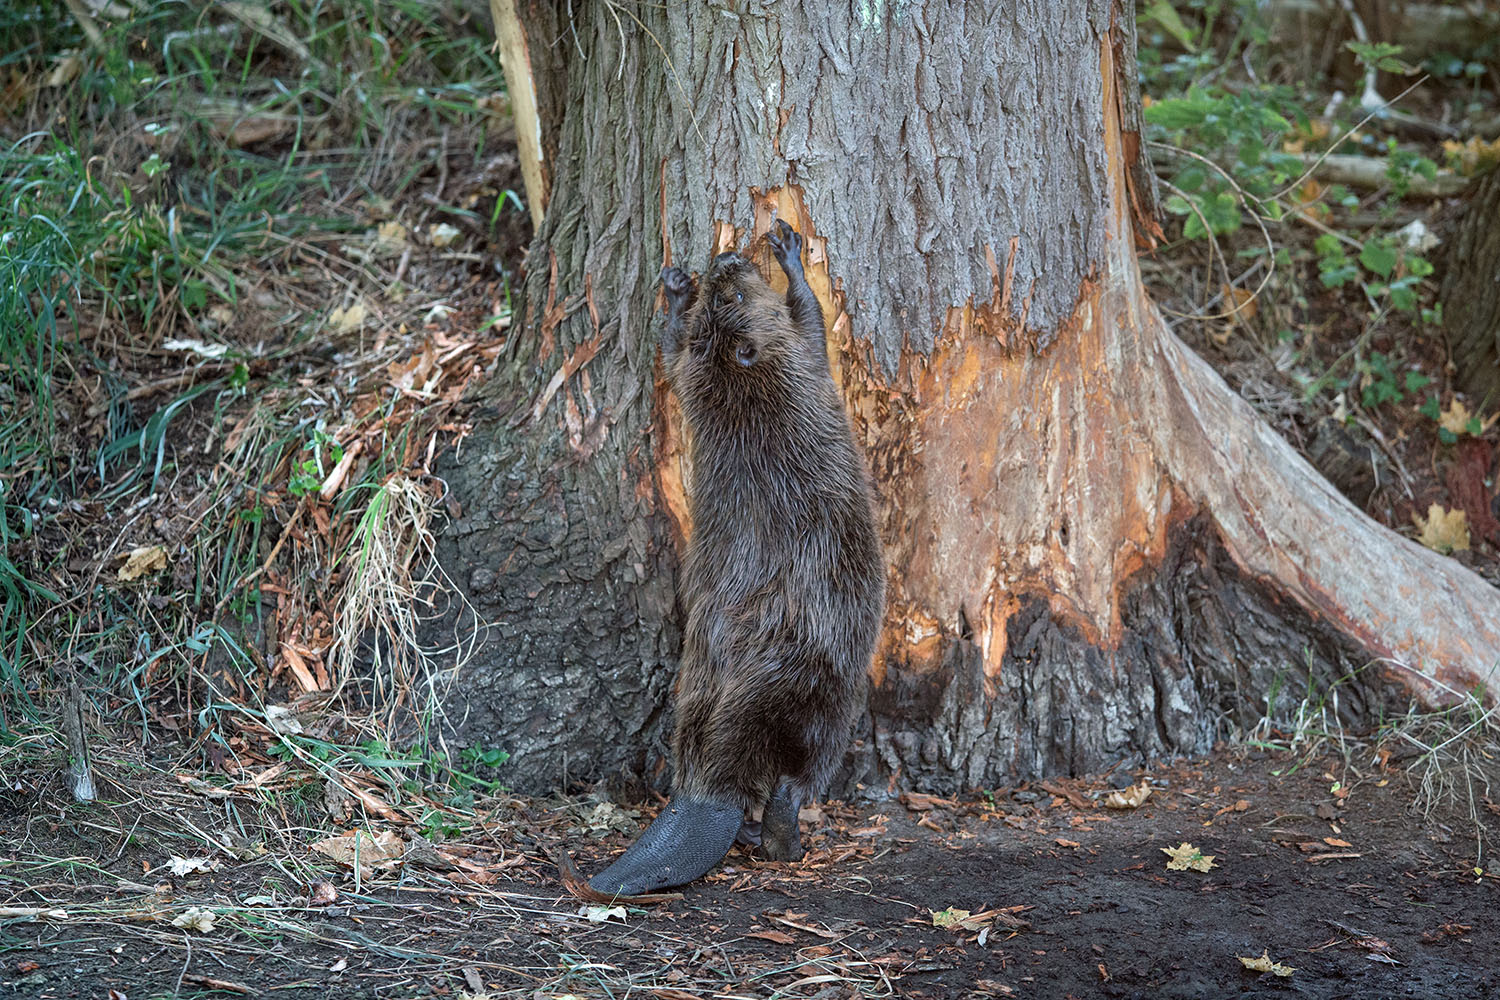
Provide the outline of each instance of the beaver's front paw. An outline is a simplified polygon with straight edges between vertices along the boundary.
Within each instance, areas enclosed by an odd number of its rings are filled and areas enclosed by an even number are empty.
[[[768,235],[768,242],[779,264],[789,274],[802,269],[801,256],[804,240],[785,220],[778,220]]]
[[[662,269],[660,276],[669,308],[675,310],[683,308],[691,297],[693,286],[691,276],[681,269],[670,265]]]

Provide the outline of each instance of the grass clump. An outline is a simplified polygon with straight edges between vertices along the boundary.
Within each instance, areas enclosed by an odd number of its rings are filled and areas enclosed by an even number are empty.
[[[413,710],[431,654],[411,653],[420,604],[438,602],[430,573],[433,521],[442,489],[424,479],[437,428],[471,370],[452,344],[439,360],[428,319],[433,301],[472,280],[416,237],[429,219],[466,224],[469,239],[444,255],[463,261],[507,202],[507,187],[456,178],[460,165],[494,159],[503,84],[485,23],[432,4],[345,1],[211,7],[181,3],[96,8],[42,0],[0,10],[0,203],[0,732],[43,717],[42,707],[75,680],[103,712],[129,711],[143,742],[166,729],[202,733],[222,748],[224,717],[303,690],[353,706]],[[388,367],[412,356],[428,358],[427,385],[448,391],[424,396],[393,386]],[[156,545],[165,557],[148,575],[127,579],[119,573],[125,554]],[[396,622],[383,639],[368,633]]]

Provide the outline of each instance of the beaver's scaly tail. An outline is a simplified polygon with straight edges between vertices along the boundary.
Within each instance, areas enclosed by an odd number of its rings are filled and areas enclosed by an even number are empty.
[[[684,798],[671,801],[633,845],[609,867],[588,881],[590,889],[613,896],[632,896],[689,882],[705,874],[725,856],[734,842],[744,816],[743,807],[738,803],[721,800]]]

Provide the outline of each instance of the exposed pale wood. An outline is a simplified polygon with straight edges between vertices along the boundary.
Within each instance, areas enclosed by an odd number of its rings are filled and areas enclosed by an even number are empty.
[[[490,0],[497,50],[505,77],[515,123],[518,151],[530,214],[535,227],[540,227],[548,201],[547,175],[544,164],[540,120],[526,32],[519,17],[515,0]]]

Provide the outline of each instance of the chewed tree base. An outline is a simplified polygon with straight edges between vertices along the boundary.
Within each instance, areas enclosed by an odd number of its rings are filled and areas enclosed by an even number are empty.
[[[874,691],[866,753],[873,759],[853,769],[859,774],[900,773],[903,785],[945,795],[1050,776],[1089,773],[1109,767],[1208,751],[1217,740],[1249,732],[1268,714],[1273,724],[1294,724],[1302,701],[1321,716],[1318,724],[1358,729],[1374,721],[1385,699],[1400,696],[1341,631],[1321,623],[1236,566],[1207,517],[1199,514],[1172,528],[1163,561],[1127,583],[1121,609],[1121,638],[1113,647],[1101,648],[1074,626],[1058,622],[1042,597],[1024,597],[1006,624],[1006,646],[997,677],[986,677],[984,656],[972,638],[951,643],[938,669],[922,675],[905,673]]]

